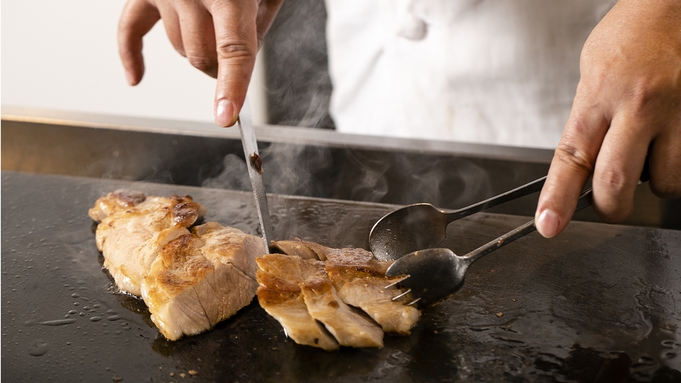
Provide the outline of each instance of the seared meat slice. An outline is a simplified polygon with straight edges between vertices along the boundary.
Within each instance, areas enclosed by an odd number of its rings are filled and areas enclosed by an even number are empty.
[[[319,347],[329,350],[337,347],[332,340],[319,326],[314,320],[321,321],[341,345],[357,347],[382,347],[383,331],[369,320],[354,312],[337,297],[335,290],[328,279],[322,262],[314,260],[304,260],[297,256],[289,256],[277,254],[270,254],[257,259],[259,269],[256,275],[260,286],[257,293],[261,306],[281,323],[289,337],[298,343]],[[303,308],[300,304],[301,296],[306,308],[307,315],[302,314]]]
[[[270,274],[258,272],[258,280],[261,284],[257,291],[258,300],[262,308],[282,325],[287,336],[299,344],[322,348],[327,351],[336,350],[339,346],[335,339],[324,330],[321,324],[314,319],[309,313],[298,285],[291,289],[271,287],[277,285],[276,278]]]
[[[317,255],[306,243],[306,241],[303,241],[296,237],[295,240],[272,241],[272,246],[275,251],[277,250],[287,255],[293,255],[298,256],[303,259],[320,259]]]
[[[411,306],[406,305],[401,302],[392,301],[392,298],[403,292],[396,287],[384,288],[401,278],[389,278],[366,269],[327,263],[326,268],[330,280],[336,289],[341,300],[349,305],[361,308],[365,312],[382,327],[383,331],[391,333],[408,334],[418,321],[420,314],[419,310]]]
[[[326,277],[315,277],[300,284],[305,303],[311,316],[323,323],[341,345],[356,347],[383,347],[383,331],[369,320],[355,312],[339,298],[330,280]]]
[[[320,259],[325,259],[325,269],[340,299],[349,305],[360,308],[373,318],[386,332],[393,332],[401,334],[410,334],[410,329],[414,327],[420,315],[419,310],[411,306],[407,306],[400,301],[396,302],[391,299],[404,291],[396,287],[384,288],[400,278],[386,278],[385,273],[391,262],[377,261],[370,252],[360,248],[350,248],[334,249],[313,242],[297,240],[295,246],[277,246],[283,250],[294,250],[296,254],[311,251]]]
[[[121,291],[141,296],[150,309],[151,318],[165,337],[171,340],[205,331],[251,302],[257,290],[255,257],[266,253],[265,245],[260,238],[246,234],[239,230],[211,222],[193,228],[192,233],[188,230],[205,212],[205,208],[188,197],[147,197],[140,192],[118,190],[98,200],[89,212],[90,217],[100,222],[97,228],[96,237],[97,246],[104,256],[104,265],[109,271]]]
[[[117,190],[97,200],[94,207],[88,213],[94,221],[100,221],[96,233],[97,248],[104,254],[104,265],[109,271],[121,291],[139,296],[142,280],[147,274],[158,253],[165,244],[190,232],[186,229],[205,213],[205,208],[192,200],[189,196],[182,197],[174,196],[170,198],[160,197],[145,197],[143,193],[127,190]]]
[[[277,290],[264,288],[258,291],[258,298],[261,306],[273,317],[281,324],[285,331],[286,335],[299,344],[322,348],[323,349],[329,351],[335,350],[339,348],[338,342],[323,329],[321,324],[314,319],[309,313],[300,291],[294,292]]]
[[[252,301],[258,285],[255,279],[256,264],[254,258],[266,253],[264,244],[260,238],[246,234],[236,228],[224,227],[217,223],[211,222],[194,228],[193,233],[183,235],[165,244],[151,266],[149,273],[142,283],[141,294],[151,313],[151,318],[165,337],[173,341],[184,335],[193,335],[204,331],[232,315]]]
[[[273,241],[272,245],[275,250],[279,250],[286,255],[293,255],[298,256],[304,259],[311,259],[326,260],[326,253],[333,250],[333,249],[316,243],[295,238],[295,240],[291,241],[283,240],[285,241]]]
[[[256,273],[256,278],[260,285],[257,290],[258,300],[262,308],[282,325],[286,334],[297,343],[321,348],[327,350],[336,350],[339,346],[335,339],[326,332],[319,323],[310,314],[304,301],[299,284],[305,279],[306,275],[323,272],[323,263],[314,261],[304,261],[296,256],[287,256],[272,254],[255,259],[259,268]]]
[[[139,191],[124,189],[119,189],[103,197],[99,198],[96,202],[94,207],[88,211],[89,216],[95,221],[100,222],[105,218],[117,210],[127,210],[145,201],[146,195]]]

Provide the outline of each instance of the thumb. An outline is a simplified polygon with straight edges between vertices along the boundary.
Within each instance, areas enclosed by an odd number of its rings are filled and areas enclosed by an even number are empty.
[[[597,109],[593,108],[581,109],[579,99],[576,98],[576,102],[559,144],[555,151],[550,167],[547,178],[539,198],[535,219],[537,230],[543,237],[550,238],[556,236],[565,228],[572,217],[581,191],[588,178],[592,174],[603,138],[607,130],[609,123]]]

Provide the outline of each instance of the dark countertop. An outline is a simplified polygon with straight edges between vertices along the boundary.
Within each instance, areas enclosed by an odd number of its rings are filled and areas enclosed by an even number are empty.
[[[573,221],[562,235],[549,241],[534,233],[483,258],[470,267],[465,286],[445,303],[422,311],[422,318],[410,336],[386,336],[384,349],[342,349],[335,353],[298,345],[286,338],[281,327],[254,302],[207,333],[173,342],[164,340],[149,320],[145,305],[134,298],[113,293],[110,277],[101,268],[101,257],[95,245],[92,221],[86,216],[97,197],[122,186],[160,195],[189,194],[209,208],[207,218],[256,234],[257,222],[251,193],[208,188],[8,172],[2,172],[2,375],[7,381],[138,382],[358,382],[375,381],[398,382],[677,382],[681,381],[681,231]],[[324,199],[270,195],[276,237],[282,239],[297,236],[331,246],[365,246],[370,226],[395,206]],[[526,221],[527,217],[479,213],[449,226],[446,246],[461,254]]]

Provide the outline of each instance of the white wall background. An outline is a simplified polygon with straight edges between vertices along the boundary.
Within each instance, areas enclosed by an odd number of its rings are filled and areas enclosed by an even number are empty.
[[[144,52],[146,68],[145,76],[140,84],[134,87],[128,86],[118,56],[116,32],[118,19],[125,0],[3,0],[1,14],[2,32],[1,51],[1,96],[2,106],[18,106],[183,120],[212,121],[215,80],[190,66],[172,47],[165,35],[163,26],[160,21],[144,39]],[[258,91],[263,89],[261,72],[256,71],[249,96],[255,124],[265,122],[265,105]]]

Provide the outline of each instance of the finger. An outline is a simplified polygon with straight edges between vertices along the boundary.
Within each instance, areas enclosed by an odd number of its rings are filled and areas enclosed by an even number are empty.
[[[258,46],[261,46],[261,44],[272,23],[283,3],[283,0],[262,0],[258,11],[257,22],[257,34]]]
[[[650,187],[654,194],[662,198],[681,198],[681,149],[681,117],[674,121],[669,129],[665,129],[661,134],[657,136],[651,145],[649,155]]]
[[[215,33],[213,27],[213,20],[210,13],[201,4],[194,2],[184,2],[179,10],[179,18],[181,38],[185,56],[191,65],[205,73],[213,77],[217,77],[217,55],[215,41]]]
[[[218,70],[214,112],[216,124],[224,127],[232,126],[236,121],[239,112],[243,104],[255,62],[257,47],[256,19],[258,10],[258,2],[254,1],[230,2],[219,2],[210,10],[213,17],[216,36],[216,44],[218,63]]]
[[[620,222],[629,216],[633,211],[635,190],[641,175],[648,149],[653,136],[643,135],[647,130],[639,128],[648,122],[625,114],[618,114],[611,123],[600,150],[595,166],[592,184],[593,188],[592,206],[594,210],[604,221],[612,223]]]
[[[535,222],[538,232],[546,238],[553,237],[562,231],[571,219],[583,186],[593,170],[601,143],[609,125],[608,120],[599,110],[596,106],[580,107],[575,98],[575,105],[562,136],[551,163],[547,179],[540,195],[535,216]]]
[[[143,47],[143,38],[160,18],[160,14],[156,8],[145,0],[131,0],[126,3],[119,21],[117,39],[118,37],[119,54],[122,63],[125,70],[127,82],[131,85],[136,85],[141,81],[145,69],[142,51]]]
[[[186,55],[183,43],[182,36],[180,18],[175,8],[173,8],[171,4],[167,2],[159,2],[158,9],[163,21],[163,25],[167,36],[173,47],[180,55],[186,57]]]

